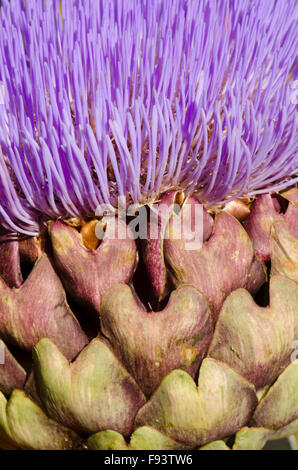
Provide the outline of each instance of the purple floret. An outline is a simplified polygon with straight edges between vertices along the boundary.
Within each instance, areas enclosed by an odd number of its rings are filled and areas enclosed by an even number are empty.
[[[297,32],[298,2],[291,0],[57,0],[3,0],[0,12],[0,224],[10,231],[36,235],[42,222],[49,219],[93,216],[99,203],[114,203],[120,195],[128,202],[150,203],[163,192],[173,188],[196,193],[207,206],[237,197],[245,197],[286,187],[298,181],[298,112],[298,36]]]

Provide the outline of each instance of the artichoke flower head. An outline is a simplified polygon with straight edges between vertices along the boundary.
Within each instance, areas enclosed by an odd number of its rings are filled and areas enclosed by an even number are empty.
[[[267,441],[298,432],[298,132],[298,65],[297,2],[290,0],[170,0],[2,0],[0,8],[0,449],[261,449]],[[191,243],[186,231],[177,232],[177,213],[198,244]]]

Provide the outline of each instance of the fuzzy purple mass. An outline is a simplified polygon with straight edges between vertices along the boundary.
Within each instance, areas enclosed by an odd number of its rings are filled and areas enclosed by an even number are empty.
[[[34,235],[38,233],[41,221],[61,217],[92,216],[100,203],[114,203],[118,196],[140,203],[152,200],[162,192],[174,188],[197,193],[204,203],[213,204],[228,198],[255,194],[288,186],[298,180],[298,140],[297,133],[298,67],[297,57],[298,45],[298,2],[290,0],[56,0],[3,0],[0,12],[0,224],[11,231]]]

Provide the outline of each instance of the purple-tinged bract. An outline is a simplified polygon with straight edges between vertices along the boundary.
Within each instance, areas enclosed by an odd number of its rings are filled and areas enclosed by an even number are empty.
[[[39,225],[43,220],[93,215],[99,203],[114,203],[118,196],[124,196],[128,202],[150,202],[167,190],[173,188],[197,193],[201,201],[210,205],[232,198],[251,195],[292,185],[298,178],[297,96],[298,92],[297,31],[298,3],[292,0],[213,0],[46,0],[3,0],[0,12],[0,224],[12,231],[33,235],[39,233]]]

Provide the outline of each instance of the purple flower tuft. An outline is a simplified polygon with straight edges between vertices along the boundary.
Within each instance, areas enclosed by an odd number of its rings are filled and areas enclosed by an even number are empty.
[[[297,29],[298,3],[292,0],[200,0],[25,0],[3,0],[0,12],[0,224],[11,231],[34,235],[38,233],[41,220],[93,215],[99,203],[114,203],[118,195],[139,203],[153,200],[162,192],[174,188],[197,193],[203,202],[210,205],[229,199],[283,188],[298,181],[297,97],[298,93]]]

